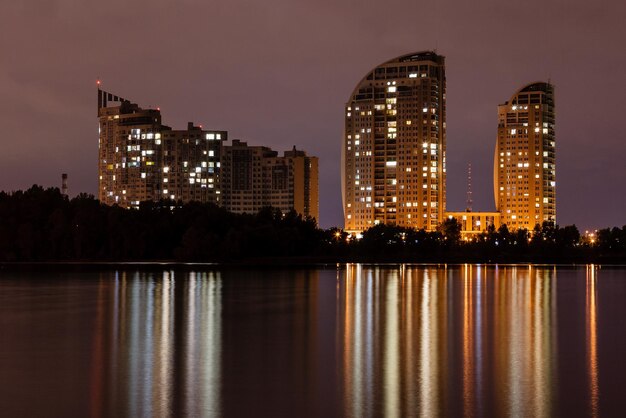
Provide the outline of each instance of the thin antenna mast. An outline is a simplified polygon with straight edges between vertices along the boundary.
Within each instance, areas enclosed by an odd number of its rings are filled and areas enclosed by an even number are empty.
[[[68,188],[67,184],[68,176],[66,173],[62,173],[62,179],[61,194],[66,197],[68,196]]]
[[[472,206],[473,202],[472,197],[472,186],[471,167],[471,163],[468,164],[467,191],[467,200],[466,205],[467,203],[466,210],[468,212],[472,212]]]

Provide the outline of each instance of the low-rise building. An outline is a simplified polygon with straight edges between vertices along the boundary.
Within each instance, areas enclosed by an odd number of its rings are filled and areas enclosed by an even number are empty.
[[[492,225],[497,230],[501,224],[501,214],[498,212],[482,212],[464,211],[462,212],[446,212],[446,219],[455,218],[461,226],[461,235],[462,239],[469,239],[480,234],[485,231]]]

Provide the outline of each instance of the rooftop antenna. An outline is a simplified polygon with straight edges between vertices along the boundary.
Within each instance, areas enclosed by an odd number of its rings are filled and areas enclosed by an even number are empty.
[[[472,197],[472,186],[471,167],[471,163],[468,164],[467,191],[467,202],[466,211],[468,212],[472,212],[472,206],[473,202]]]
[[[62,181],[61,194],[66,197],[68,196],[68,189],[67,182],[68,176],[66,173],[62,173]]]

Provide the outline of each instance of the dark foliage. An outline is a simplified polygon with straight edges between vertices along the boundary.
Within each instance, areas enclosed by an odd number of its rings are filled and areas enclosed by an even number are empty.
[[[318,229],[313,219],[305,219],[293,212],[283,214],[275,209],[267,208],[254,215],[236,215],[214,205],[195,203],[172,205],[171,201],[155,203],[146,202],[136,211],[101,204],[92,196],[82,194],[70,200],[60,194],[59,189],[44,189],[36,185],[24,192],[0,193],[0,261],[113,261],[152,260],[218,261],[260,257],[306,256],[321,253],[319,245],[324,243],[324,231]]]
[[[198,203],[144,202],[137,211],[102,204],[91,195],[82,194],[70,200],[62,195],[59,190],[34,186],[27,190],[10,193],[0,192],[0,262],[65,261],[155,261],[160,260],[237,262],[241,260],[269,260],[350,261],[373,262],[387,261],[476,262],[626,262],[626,227],[600,230],[593,238],[582,237],[575,225],[561,227],[546,222],[532,231],[520,230],[510,232],[505,225],[497,230],[491,228],[470,240],[462,239],[460,225],[453,219],[447,220],[434,232],[388,225],[376,225],[363,233],[362,239],[355,239],[339,228],[319,229],[313,219],[304,218],[294,212],[284,214],[274,208],[266,208],[255,214],[233,214],[215,205]]]

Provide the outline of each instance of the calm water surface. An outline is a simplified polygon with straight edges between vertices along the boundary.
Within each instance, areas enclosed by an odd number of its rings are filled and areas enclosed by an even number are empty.
[[[518,416],[523,417],[626,416],[626,268],[587,266],[572,268],[513,266],[384,266],[348,265],[330,269],[304,270],[239,270],[199,267],[197,271],[148,271],[132,266],[125,270],[100,272],[0,272],[0,417],[353,417]]]

